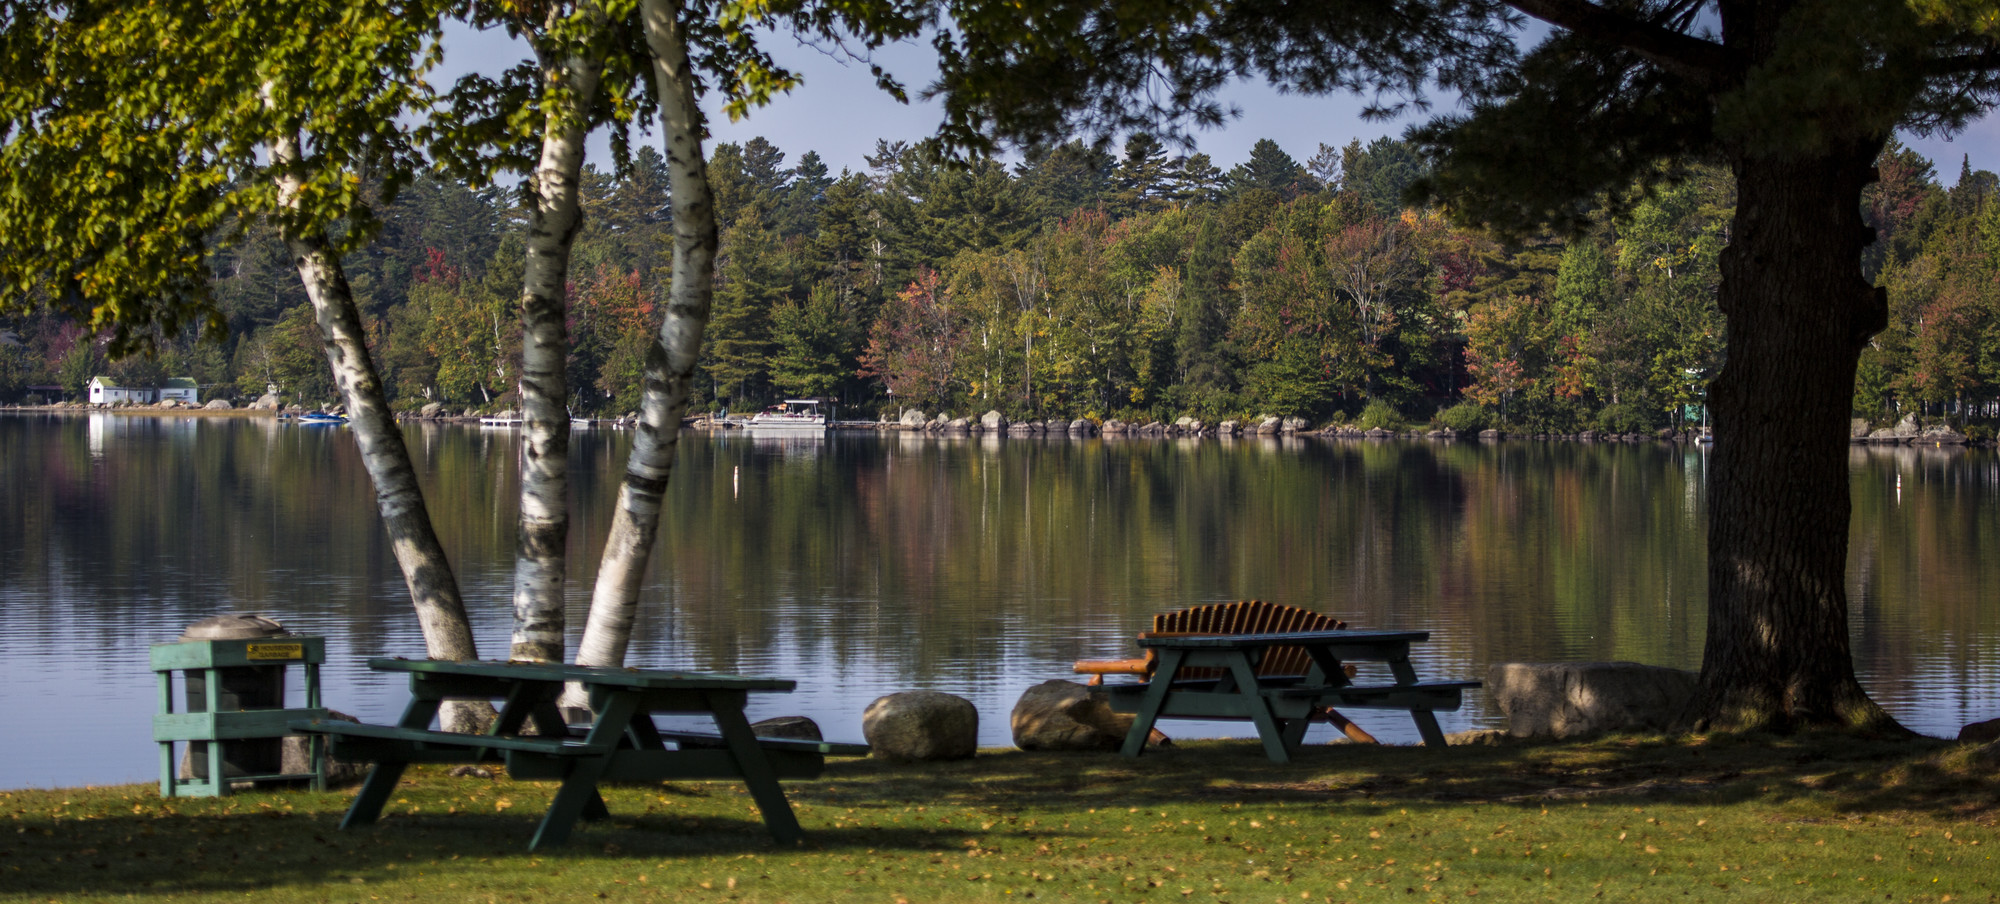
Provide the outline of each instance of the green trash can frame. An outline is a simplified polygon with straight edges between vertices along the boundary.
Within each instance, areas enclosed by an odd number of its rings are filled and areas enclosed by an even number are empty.
[[[315,791],[326,787],[326,741],[322,736],[307,736],[309,772],[284,773],[281,764],[269,772],[227,774],[227,742],[298,736],[287,727],[290,721],[327,718],[321,697],[319,669],[325,658],[325,638],[316,636],[279,634],[252,638],[179,641],[152,645],[149,660],[158,680],[160,710],[154,717],[153,735],[161,749],[161,796],[225,796],[235,782],[309,781]],[[303,665],[305,707],[299,708],[222,709],[229,670],[288,666]],[[206,776],[179,777],[174,750],[176,743],[206,743]],[[176,712],[173,675],[178,672],[199,682],[204,709]]]

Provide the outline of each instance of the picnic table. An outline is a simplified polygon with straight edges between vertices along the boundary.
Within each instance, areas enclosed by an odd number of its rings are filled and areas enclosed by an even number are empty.
[[[1298,749],[1313,715],[1325,708],[1381,708],[1409,710],[1426,746],[1441,747],[1446,743],[1433,712],[1459,709],[1463,690],[1480,686],[1476,681],[1420,681],[1409,659],[1410,645],[1428,640],[1429,632],[1328,630],[1227,635],[1209,634],[1144,634],[1136,642],[1157,655],[1157,668],[1147,682],[1107,686],[1114,710],[1137,713],[1121,751],[1127,758],[1139,756],[1156,721],[1161,718],[1248,719],[1256,725],[1268,757],[1285,764]],[[1281,648],[1303,649],[1311,664],[1303,675],[1260,675],[1257,667],[1264,657]],[[1388,684],[1356,684],[1344,666],[1352,662],[1385,662],[1394,680]]]
[[[556,780],[562,783],[529,844],[530,851],[564,842],[577,819],[602,819],[610,815],[597,788],[606,781],[739,780],[745,784],[771,834],[781,843],[792,843],[804,835],[777,779],[818,777],[828,755],[865,755],[866,745],[755,737],[744,713],[750,693],[790,692],[797,684],[792,680],[676,671],[589,667],[551,663],[370,659],[371,670],[410,673],[411,701],[394,727],[315,718],[292,723],[293,730],[329,736],[339,757],[376,762],[341,824],[342,829],[374,823],[410,763],[504,761],[510,778]],[[456,699],[499,701],[498,718],[482,736],[430,729],[443,701]],[[572,681],[586,687],[596,720],[577,736],[565,722],[556,702]],[[702,714],[713,718],[716,733],[661,731],[652,720],[654,714]]]

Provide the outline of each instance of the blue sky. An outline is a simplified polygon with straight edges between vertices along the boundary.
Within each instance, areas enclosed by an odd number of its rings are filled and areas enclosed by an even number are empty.
[[[930,135],[942,114],[933,103],[898,104],[877,88],[863,65],[844,65],[812,47],[775,46],[780,61],[802,73],[806,84],[738,123],[730,123],[710,104],[712,142],[742,142],[761,135],[787,153],[787,162],[795,162],[807,150],[817,151],[832,171],[865,169],[864,155],[873,152],[877,139],[915,141]],[[1264,84],[1245,82],[1230,89],[1222,99],[1242,112],[1223,128],[1198,135],[1199,149],[1224,169],[1246,160],[1252,143],[1269,137],[1302,163],[1323,143],[1339,147],[1358,137],[1364,142],[1386,135],[1399,135],[1426,113],[1395,122],[1371,122],[1361,119],[1362,100],[1348,96],[1308,97],[1282,94]],[[1943,184],[1955,184],[1963,157],[1969,155],[1972,168],[2000,172],[2000,117],[1988,116],[1950,140],[1904,135],[1903,141],[1933,159]],[[459,27],[447,39],[447,59],[440,82],[470,68],[497,69],[520,58],[526,50],[498,32],[475,33]],[[915,92],[934,75],[928,46],[899,46],[880,53],[877,58]],[[609,156],[606,142],[601,137],[593,143],[590,159],[602,166]]]

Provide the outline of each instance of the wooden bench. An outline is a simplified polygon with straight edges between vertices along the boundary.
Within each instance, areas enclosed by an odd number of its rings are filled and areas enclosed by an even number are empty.
[[[1168,636],[1202,636],[1281,633],[1346,629],[1346,622],[1322,613],[1260,600],[1249,600],[1227,603],[1203,605],[1155,615],[1151,630],[1137,635],[1141,639]],[[1088,685],[1101,686],[1106,675],[1133,675],[1149,681],[1158,665],[1158,652],[1148,647],[1143,657],[1123,660],[1077,661],[1073,666],[1074,672],[1091,675]],[[1279,647],[1268,650],[1256,669],[1259,676],[1303,676],[1312,663],[1305,650],[1297,647]],[[1318,715],[1357,743],[1379,743],[1377,738],[1335,710],[1326,709]],[[1219,678],[1220,669],[1187,669],[1183,674],[1191,679]],[[1156,730],[1152,734],[1152,743],[1159,744],[1167,738]],[[1348,677],[1354,677],[1354,666],[1347,665]]]

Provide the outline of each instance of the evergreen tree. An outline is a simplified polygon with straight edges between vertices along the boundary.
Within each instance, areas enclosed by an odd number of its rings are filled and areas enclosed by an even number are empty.
[[[1247,190],[1262,189],[1275,193],[1280,199],[1288,201],[1310,191],[1313,186],[1312,176],[1275,142],[1267,138],[1253,143],[1249,159],[1231,170],[1226,178],[1227,190],[1232,194],[1238,194]]]

